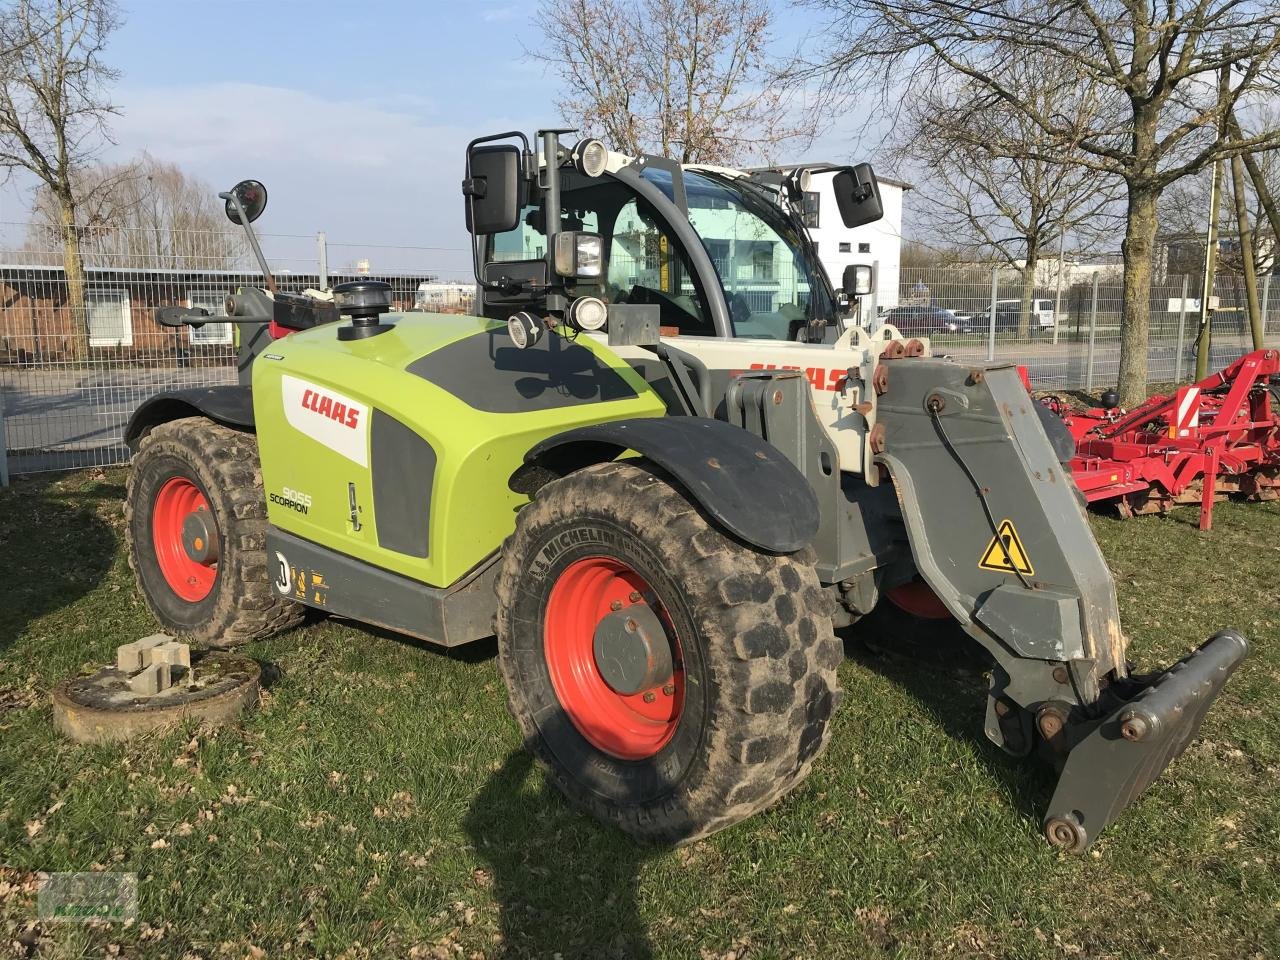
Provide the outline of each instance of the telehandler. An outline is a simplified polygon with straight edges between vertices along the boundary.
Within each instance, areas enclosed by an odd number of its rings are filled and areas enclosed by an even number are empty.
[[[570,800],[637,836],[680,843],[726,827],[767,806],[802,780],[824,748],[840,694],[841,643],[833,632],[885,602],[953,618],[991,657],[985,735],[1014,756],[1042,752],[1062,771],[1041,827],[1050,843],[1078,854],[1184,749],[1249,645],[1236,631],[1222,630],[1169,670],[1138,677],[1127,663],[1113,581],[1087,523],[1061,441],[1055,445],[1012,364],[964,364],[930,356],[929,342],[842,321],[847,299],[869,292],[869,270],[851,266],[838,292],[822,271],[795,208],[814,169],[734,171],[617,154],[592,138],[569,144],[562,129],[484,137],[468,145],[463,195],[474,251],[480,316],[390,313],[387,286],[371,281],[340,284],[330,296],[279,291],[249,225],[265,208],[266,189],[250,180],[222,195],[232,222],[243,224],[267,281],[228,296],[226,318],[240,327],[239,385],[163,392],[140,406],[125,431],[134,453],[126,498],[131,560],[144,598],[165,629],[213,646],[255,640],[299,623],[307,606],[452,646],[497,634],[499,664],[524,741]],[[830,168],[842,221],[852,227],[883,215],[871,167]],[[177,306],[160,313],[169,326],[223,321]]]

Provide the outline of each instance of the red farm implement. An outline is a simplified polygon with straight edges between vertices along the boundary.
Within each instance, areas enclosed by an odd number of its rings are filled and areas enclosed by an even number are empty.
[[[1094,408],[1082,412],[1065,410],[1054,398],[1047,402],[1061,414],[1078,446],[1071,464],[1074,478],[1089,504],[1114,504],[1122,516],[1161,512],[1180,504],[1200,504],[1200,529],[1210,529],[1214,502],[1233,494],[1259,500],[1280,499],[1280,416],[1272,399],[1280,401],[1280,350],[1255,350],[1222,370],[1192,385],[1178,388],[1172,396],[1155,396],[1134,410]]]

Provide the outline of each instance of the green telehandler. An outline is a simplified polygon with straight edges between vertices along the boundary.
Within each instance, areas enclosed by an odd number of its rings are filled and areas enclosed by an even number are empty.
[[[164,629],[215,647],[259,639],[298,623],[308,607],[455,647],[495,634],[510,707],[527,745],[570,801],[637,836],[680,843],[735,824],[799,784],[823,750],[838,702],[842,645],[833,631],[889,602],[919,615],[949,618],[987,652],[991,666],[984,734],[1014,756],[1042,753],[1061,771],[1041,827],[1051,844],[1079,853],[1184,749],[1249,644],[1225,629],[1166,671],[1138,677],[1127,662],[1113,584],[1067,469],[1071,441],[1041,417],[1011,364],[963,364],[930,355],[929,342],[849,321],[849,306],[870,290],[870,270],[853,265],[837,290],[822,270],[797,210],[812,176],[829,175],[843,224],[853,228],[883,215],[877,180],[868,165],[740,171],[620,155],[593,138],[570,144],[561,129],[481,138],[468,145],[463,193],[477,281],[476,316],[390,312],[387,285],[359,280],[316,295],[279,291],[250,227],[267,203],[263,185],[247,180],[223,195],[230,219],[244,226],[267,281],[228,296],[226,321],[239,325],[238,385],[164,392],[139,406],[125,432],[134,454],[126,493],[130,556],[142,594]],[[224,320],[176,306],[159,317],[171,326]]]

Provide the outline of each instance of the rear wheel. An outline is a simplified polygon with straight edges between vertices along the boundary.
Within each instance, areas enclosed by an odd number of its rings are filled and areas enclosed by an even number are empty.
[[[990,654],[969,635],[937,596],[923,580],[916,579],[887,590],[871,613],[857,622],[853,635],[876,651],[940,666],[974,669],[990,664]]]
[[[229,647],[273,634],[301,622],[304,608],[275,594],[265,547],[267,520],[255,437],[197,417],[163,423],[144,438],[130,468],[125,506],[130,563],[149,608],[166,631],[205,646]]]
[[[805,555],[777,556],[752,549],[716,530],[687,498],[644,460],[595,465],[547,485],[520,515],[516,531],[505,546],[498,615],[499,657],[512,708],[529,748],[547,766],[552,780],[572,801],[632,834],[667,842],[684,842],[729,826],[770,804],[802,780],[826,744],[829,719],[839,700],[836,670],[843,654],[812,564]]]

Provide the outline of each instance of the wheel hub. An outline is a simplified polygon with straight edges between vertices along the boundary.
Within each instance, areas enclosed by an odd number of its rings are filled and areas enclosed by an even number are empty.
[[[667,611],[644,577],[626,563],[611,557],[588,557],[573,562],[561,572],[548,595],[543,628],[546,665],[555,695],[572,725],[596,749],[622,760],[643,760],[658,754],[676,734],[684,704],[685,677],[680,642]]]
[[[191,603],[201,602],[212,592],[217,576],[217,567],[220,551],[220,540],[215,520],[203,491],[188,477],[174,476],[167,480],[156,493],[152,508],[152,536],[156,562],[167,585],[181,600]]]
[[[670,680],[674,667],[671,646],[660,619],[648,604],[638,603],[632,606],[612,612],[601,620],[595,630],[593,648],[595,664],[605,683],[617,693],[625,695],[637,694]]]
[[[220,558],[220,545],[216,526],[208,509],[201,507],[186,516],[182,524],[182,543],[187,556],[193,561],[200,564],[213,564]]]

